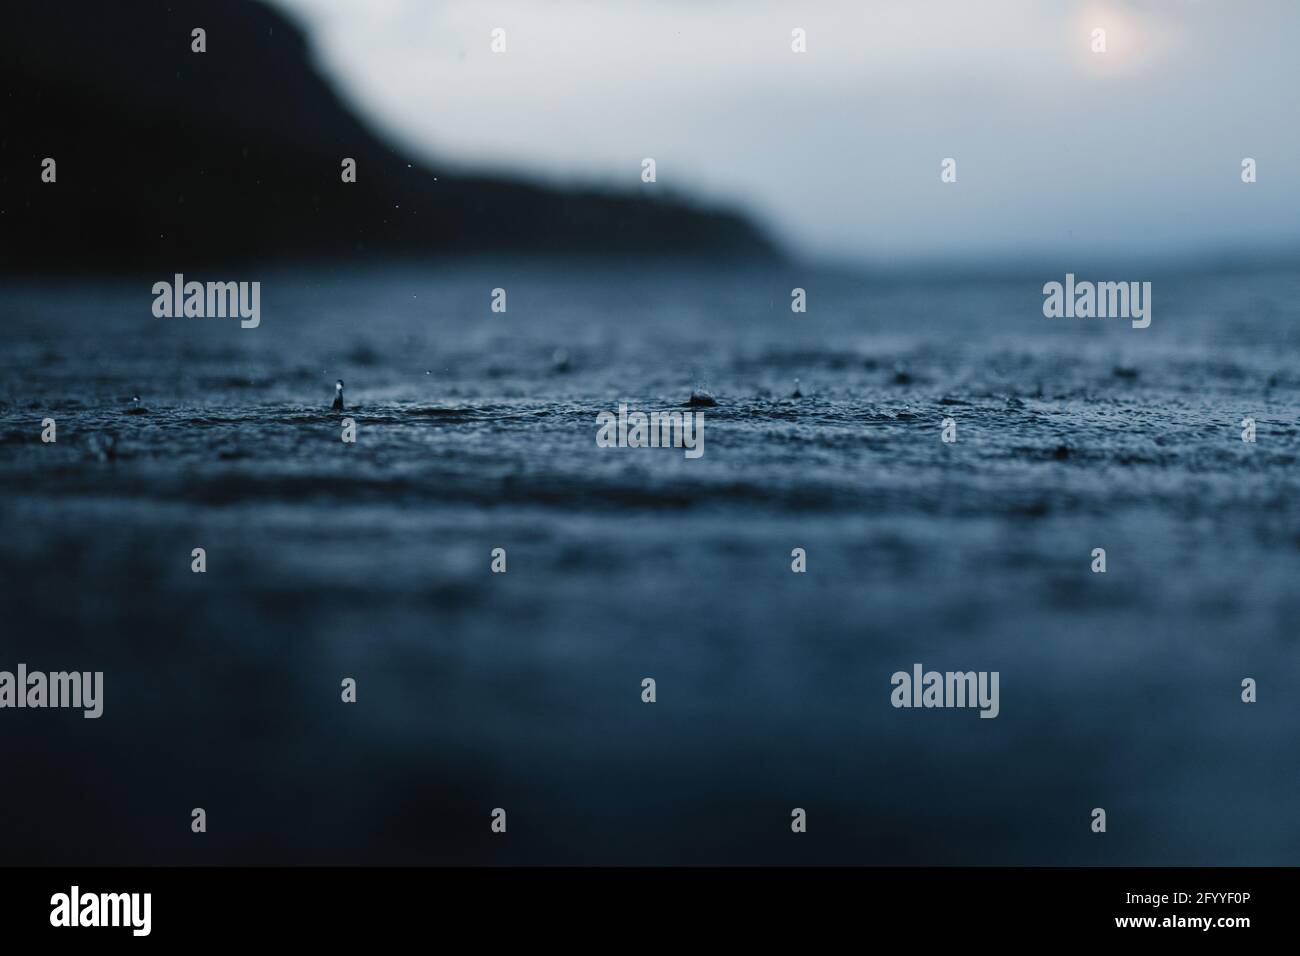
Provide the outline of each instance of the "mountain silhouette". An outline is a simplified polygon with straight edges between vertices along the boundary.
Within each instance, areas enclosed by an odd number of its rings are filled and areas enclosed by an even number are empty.
[[[6,5],[0,42],[0,270],[181,269],[204,265],[308,259],[502,252],[774,259],[780,253],[748,220],[735,213],[628,193],[548,188],[499,177],[445,173],[384,143],[347,109],[315,68],[304,33],[280,12],[253,0],[132,0],[123,4],[86,0],[17,0]],[[356,183],[341,182],[343,158],[356,159]],[[207,52],[192,52],[191,30],[205,29]],[[56,182],[42,182],[43,160],[54,158]]]

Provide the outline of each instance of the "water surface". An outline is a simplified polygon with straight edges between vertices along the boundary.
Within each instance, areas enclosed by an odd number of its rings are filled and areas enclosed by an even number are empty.
[[[236,320],[153,318],[151,278],[8,284],[0,293],[0,563],[7,601],[0,668],[104,670],[105,717],[23,710],[0,713],[5,863],[429,863],[1294,864],[1300,856],[1300,812],[1296,808],[1300,507],[1296,496],[1300,269],[1164,270],[1154,280],[1153,326],[1138,332],[1120,320],[1045,320],[1039,275],[848,274],[479,262],[426,268],[264,274],[260,328],[243,330]],[[623,402],[646,411],[678,407],[699,383],[714,392],[700,460],[672,450],[596,448],[596,415]],[[919,661],[936,670],[1000,670],[1001,715],[892,709],[889,676]],[[329,403],[341,377],[359,440],[345,445]],[[509,810],[507,837],[489,834],[491,808]],[[190,834],[190,808],[207,809],[210,833]],[[808,288],[809,313],[790,313],[791,287]],[[788,832],[794,806],[808,809],[809,833]],[[1092,835],[1089,812],[1106,807],[1110,832]],[[358,680],[358,703],[339,702],[341,678]],[[1240,703],[1240,681],[1259,681],[1259,703]],[[58,443],[39,442],[42,418],[57,419]],[[208,573],[190,573],[192,548],[207,549]],[[794,547],[807,549],[808,574],[790,573]],[[489,573],[491,550],[508,552],[508,573]],[[1094,547],[1107,549],[1107,574],[1089,572]],[[494,287],[508,290],[508,312],[489,311]],[[1242,417],[1258,421],[1257,443],[1240,441]],[[640,702],[645,676],[657,680],[658,703]],[[957,421],[957,443],[939,440],[944,417]]]

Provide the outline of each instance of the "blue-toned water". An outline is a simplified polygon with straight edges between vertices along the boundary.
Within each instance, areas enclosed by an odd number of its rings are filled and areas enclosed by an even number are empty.
[[[2,863],[764,863],[1295,864],[1300,857],[1300,706],[1299,268],[1115,269],[1086,278],[1153,281],[1153,322],[1043,318],[1041,286],[1066,272],[885,274],[481,262],[428,268],[188,277],[262,281],[260,328],[229,319],[154,318],[150,285],[161,278],[8,282],[0,291],[0,561],[6,599],[0,669],[104,670],[104,717],[58,711],[0,710]],[[702,383],[719,401],[705,412],[705,454],[595,446],[599,411],[675,409]],[[1000,671],[1000,715],[890,707],[890,675],[918,662],[931,669]],[[358,441],[345,445],[329,404],[341,377]],[[489,832],[492,808],[508,809],[508,834]],[[191,808],[207,809],[209,833],[190,833]],[[793,286],[808,289],[808,313],[789,311]],[[808,833],[790,833],[791,808],[808,810]],[[1240,702],[1242,678],[1258,681],[1258,704]],[[1108,833],[1090,832],[1092,808],[1108,810]],[[340,702],[342,678],[357,679],[358,703]],[[490,573],[492,549],[507,549],[508,573]],[[207,573],[190,573],[192,548],[207,549]],[[791,549],[806,549],[808,573],[791,573]],[[58,443],[39,441],[44,417],[57,420]],[[1107,549],[1107,574],[1090,573],[1095,547]],[[1258,442],[1241,442],[1243,417],[1257,420]],[[642,678],[657,680],[657,703],[641,702]],[[489,310],[496,287],[507,289],[507,313]],[[941,442],[943,418],[956,421],[957,443]]]

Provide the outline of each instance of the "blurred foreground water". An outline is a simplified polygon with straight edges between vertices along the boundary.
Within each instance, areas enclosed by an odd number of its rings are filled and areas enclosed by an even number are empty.
[[[5,597],[0,669],[104,670],[106,712],[0,711],[0,863],[462,863],[1295,864],[1299,859],[1300,523],[1296,407],[1300,391],[1300,269],[1080,275],[1154,280],[1154,322],[1043,318],[1041,286],[1066,272],[1020,276],[893,276],[473,263],[441,268],[238,276],[262,281],[262,322],[152,317],[152,278],[6,284],[0,295],[0,563]],[[678,407],[698,383],[713,391],[701,460],[670,449],[597,449],[597,412]],[[938,670],[1000,670],[1002,714],[891,708],[889,675],[917,662]],[[328,407],[341,377],[359,440],[347,446]],[[508,835],[489,833],[491,808],[508,809]],[[808,288],[809,313],[790,313],[791,287]],[[808,834],[790,834],[791,808],[808,809]],[[209,833],[190,833],[190,808],[207,809]],[[1091,808],[1108,810],[1109,833],[1089,832]],[[1259,703],[1239,701],[1244,676],[1259,681]],[[341,678],[357,679],[358,703],[340,703]],[[57,419],[58,444],[39,442],[44,417]],[[488,572],[495,547],[508,550],[508,573]],[[207,549],[207,574],[190,573],[192,548]],[[1258,420],[1257,444],[1240,441],[1242,417]],[[1090,573],[1092,548],[1106,548],[1108,573]],[[794,547],[807,549],[808,574],[790,573]],[[508,290],[508,312],[489,311],[492,288]],[[658,703],[640,702],[645,676],[657,679]],[[957,421],[958,443],[939,441],[946,416]]]

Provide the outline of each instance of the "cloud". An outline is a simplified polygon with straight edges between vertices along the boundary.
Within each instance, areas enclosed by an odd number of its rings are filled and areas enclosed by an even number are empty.
[[[549,2],[280,0],[312,29],[323,64],[381,128],[415,149],[445,160],[564,181],[581,180],[636,187],[642,157],[653,155],[666,188],[745,204],[800,248],[855,257],[1140,247],[1159,251],[1209,243],[1295,240],[1300,234],[1300,133],[1290,121],[1295,72],[1288,40],[1300,25],[1300,8],[1281,2],[1037,2],[1025,0],[786,3],[553,0]],[[1260,182],[1243,188],[1236,171],[1248,154],[1260,162]],[[950,155],[958,160],[958,183],[941,185],[938,163]],[[789,34],[796,25],[808,31],[808,54],[792,54]],[[508,53],[492,54],[488,37],[495,26],[507,30]],[[1106,29],[1106,54],[1091,52],[1092,30]]]

